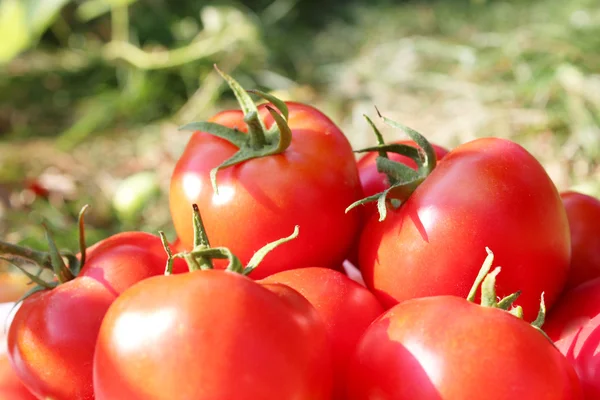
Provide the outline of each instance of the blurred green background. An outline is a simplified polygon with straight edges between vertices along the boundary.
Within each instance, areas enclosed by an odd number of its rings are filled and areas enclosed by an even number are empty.
[[[541,161],[560,190],[574,187],[600,197],[600,6],[597,0],[479,1],[440,0],[395,2],[390,0],[264,0],[217,2],[174,0],[0,0],[0,239],[43,247],[40,220],[47,220],[60,246],[76,246],[76,215],[83,204],[92,205],[87,217],[89,243],[124,229],[165,230],[173,240],[168,207],[168,188],[171,171],[190,133],[177,131],[178,125],[207,118],[217,111],[235,106],[233,97],[211,66],[216,63],[247,87],[272,91],[286,99],[308,102],[324,110],[345,131],[356,149],[375,142],[362,115],[374,116],[374,104],[387,116],[419,130],[434,142],[450,148],[479,136],[501,136],[520,142]],[[402,134],[381,126],[387,139],[399,138]]]

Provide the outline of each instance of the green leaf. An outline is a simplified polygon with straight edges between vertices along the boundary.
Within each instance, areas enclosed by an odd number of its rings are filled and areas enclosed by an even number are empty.
[[[55,20],[59,12],[70,0],[3,0],[0,3],[0,37],[3,39],[0,45],[0,63],[5,63],[11,60],[21,52],[31,46],[49,27]]]

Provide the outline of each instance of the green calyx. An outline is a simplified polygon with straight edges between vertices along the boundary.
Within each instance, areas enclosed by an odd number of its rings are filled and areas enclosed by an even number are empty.
[[[368,116],[364,116],[376,135],[378,145],[354,151],[358,153],[369,152],[378,152],[376,163],[378,171],[387,175],[390,187],[384,191],[357,201],[349,206],[346,210],[347,212],[356,207],[370,202],[377,201],[377,206],[380,217],[378,221],[383,221],[386,217],[388,204],[397,207],[404,202],[435,168],[436,164],[436,155],[433,146],[417,131],[382,116],[376,108],[379,117],[389,126],[402,130],[416,143],[418,147],[401,144],[385,144],[383,137],[373,122]],[[396,153],[410,158],[417,164],[417,171],[401,163],[390,160],[388,156],[389,152]]]
[[[211,247],[204,227],[198,206],[193,204],[194,246],[191,251],[174,254],[171,251],[164,232],[159,232],[162,241],[168,256],[165,275],[171,275],[175,258],[181,258],[185,260],[188,266],[190,272],[201,270],[206,270],[214,268],[212,261],[216,259],[225,259],[229,261],[226,270],[244,275],[250,274],[260,263],[268,253],[282,244],[290,241],[298,237],[299,233],[299,227],[295,226],[294,232],[289,236],[267,244],[257,251],[245,267],[241,262],[227,247]]]
[[[214,191],[218,194],[217,175],[219,170],[236,165],[251,159],[282,153],[291,145],[292,133],[287,123],[288,115],[288,109],[285,103],[272,95],[256,90],[245,91],[241,85],[230,76],[222,72],[215,64],[215,69],[225,80],[236,97],[244,115],[244,121],[248,129],[248,134],[243,133],[236,129],[232,129],[212,122],[195,122],[181,126],[180,130],[202,131],[228,141],[239,149],[233,156],[226,160],[210,172],[211,183]],[[257,107],[248,93],[256,94],[274,106],[278,111],[269,105],[265,106],[275,122],[270,129],[266,129],[264,122],[260,119]]]
[[[26,275],[35,286],[24,294],[15,304],[18,304],[35,293],[40,291],[52,289],[59,285],[72,280],[78,275],[86,260],[86,250],[84,226],[84,214],[90,206],[86,205],[80,210],[78,221],[80,256],[78,259],[72,252],[63,252],[59,251],[51,233],[45,224],[41,224],[44,228],[49,251],[45,252],[35,250],[9,243],[0,241],[0,259],[8,262]],[[49,282],[41,278],[41,275],[44,270],[51,270],[57,280]],[[28,264],[32,263],[38,267],[37,273],[33,274],[26,269],[22,260]]]
[[[483,264],[467,297],[467,301],[471,302],[475,301],[477,291],[480,289],[481,293],[481,306],[485,307],[498,308],[507,312],[519,318],[523,319],[523,310],[521,306],[512,306],[520,295],[520,291],[516,292],[498,300],[496,292],[496,277],[501,271],[501,266],[491,270],[494,258],[494,254],[490,249],[486,247],[487,256]],[[540,308],[536,319],[530,325],[547,337],[541,328],[545,320],[546,310],[544,299],[544,294],[542,291],[540,303]]]

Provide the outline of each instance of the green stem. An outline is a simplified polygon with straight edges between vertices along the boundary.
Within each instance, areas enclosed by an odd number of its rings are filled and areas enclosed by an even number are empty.
[[[41,224],[44,228],[46,236],[47,241],[50,248],[50,256],[52,263],[52,268],[58,280],[61,284],[69,281],[74,279],[75,277],[72,273],[67,267],[63,259],[49,230],[45,224]]]
[[[44,268],[52,269],[52,264],[50,254],[46,252],[42,252],[16,245],[11,243],[0,241],[0,254],[10,255],[18,257],[29,260]]]
[[[80,268],[83,268],[86,260],[86,249],[85,230],[84,217],[85,213],[90,206],[87,204],[82,207],[82,208],[79,214],[78,219],[79,240],[80,260]]]
[[[267,143],[267,141],[263,127],[260,122],[259,117],[257,112],[252,111],[244,116],[244,121],[248,128],[248,133],[250,137],[250,144],[253,149],[260,149],[264,147]]]

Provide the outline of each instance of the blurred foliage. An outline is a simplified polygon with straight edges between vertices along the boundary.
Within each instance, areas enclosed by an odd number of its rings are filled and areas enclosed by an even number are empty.
[[[284,98],[309,102],[321,108],[343,128],[356,148],[373,142],[361,114],[372,113],[374,103],[390,117],[417,128],[437,143],[451,147],[478,136],[506,136],[526,146],[543,163],[560,190],[575,185],[600,197],[600,11],[595,0],[476,1],[462,0],[397,1],[387,0],[261,0],[217,2],[168,0],[1,0],[0,11],[0,77],[0,238],[43,247],[40,219],[44,218],[56,233],[58,245],[76,248],[76,215],[83,204],[90,203],[88,238],[90,243],[123,229],[164,230],[173,238],[168,209],[168,189],[171,170],[190,133],[177,132],[177,125],[204,118],[235,103],[212,67],[215,62],[246,86],[271,90]],[[34,183],[49,191],[41,194]],[[399,134],[386,130],[387,137]]]

